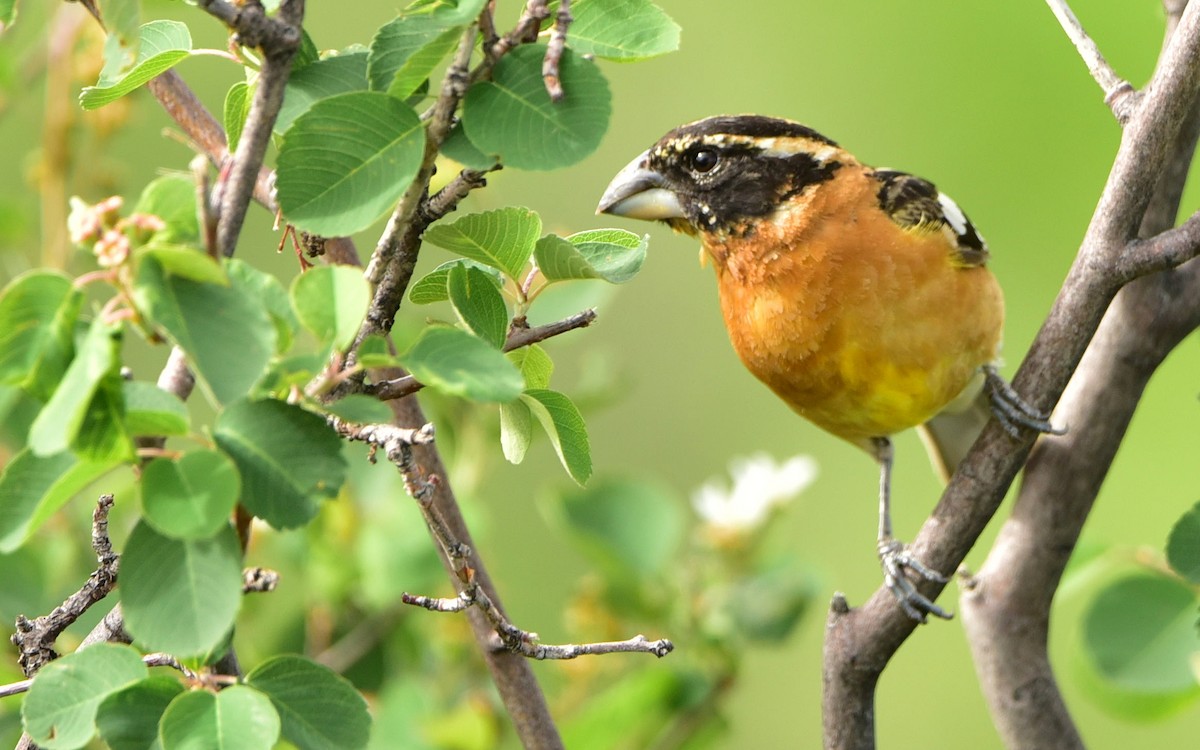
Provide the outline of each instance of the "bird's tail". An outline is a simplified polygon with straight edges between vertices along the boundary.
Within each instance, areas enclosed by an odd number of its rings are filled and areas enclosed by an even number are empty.
[[[917,428],[935,469],[946,483],[992,416],[990,400],[984,385],[984,377],[981,373],[964,391],[960,396],[927,422]]]

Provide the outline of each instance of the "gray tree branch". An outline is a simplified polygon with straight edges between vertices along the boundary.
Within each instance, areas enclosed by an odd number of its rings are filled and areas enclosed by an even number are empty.
[[[1200,4],[1192,4],[1184,11],[1180,23],[1128,123],[1101,199],[1072,268],[1047,318],[1014,379],[1014,386],[1035,407],[1049,411],[1060,397],[1122,283],[1120,262],[1137,232],[1166,161],[1167,151],[1191,108],[1200,78]],[[881,588],[862,608],[850,609],[843,598],[836,598],[829,616],[824,655],[824,745],[829,748],[874,748],[874,692],[884,667],[917,625],[900,610],[890,593]],[[1012,439],[993,419],[965,459],[911,548],[917,556],[935,569],[956,570],[997,509],[1033,446],[1034,435]],[[944,585],[926,581],[918,586],[925,595],[935,598]]]
[[[1068,435],[1044,439],[1032,452],[1011,518],[1006,521],[980,572],[965,581],[961,610],[981,685],[1000,735],[1008,747],[1083,748],[1083,744],[1056,683],[1047,652],[1050,609],[1063,572],[1148,380],[1168,353],[1200,323],[1200,261],[1134,281],[1117,294],[1056,409],[1057,419],[1072,425]],[[1154,243],[1179,232],[1171,229],[1200,131],[1200,107],[1194,106],[1171,148],[1169,160],[1138,233],[1153,240],[1131,243],[1131,249]],[[1170,17],[1168,39],[1178,19],[1178,12]]]

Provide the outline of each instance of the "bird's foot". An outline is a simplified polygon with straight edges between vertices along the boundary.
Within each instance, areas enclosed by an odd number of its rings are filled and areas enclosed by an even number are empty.
[[[983,370],[985,377],[985,386],[988,392],[992,410],[1003,428],[1014,438],[1020,438],[1020,428],[1024,427],[1042,433],[1061,435],[1066,433],[1066,428],[1055,428],[1049,421],[1049,415],[1043,414],[1025,401],[997,371],[993,365],[984,365]]]
[[[910,553],[902,542],[891,538],[885,538],[878,541],[878,552],[884,574],[884,583],[908,616],[924,624],[928,613],[943,619],[951,619],[953,615],[936,604],[917,590],[906,571],[911,571],[922,579],[944,583],[950,581],[947,577],[930,568]]]

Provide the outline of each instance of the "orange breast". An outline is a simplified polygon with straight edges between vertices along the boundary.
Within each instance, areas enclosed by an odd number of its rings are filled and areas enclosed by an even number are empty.
[[[706,245],[715,262],[723,314],[733,346],[748,369],[801,415],[829,432],[861,445],[870,437],[889,435],[927,421],[963,390],[981,365],[996,359],[1003,320],[1003,300],[995,279],[985,267],[956,267],[950,247],[939,232],[906,232],[879,211],[848,211],[845,206],[874,204],[855,200],[852,191],[872,189],[866,178],[839,183],[840,194],[832,190],[813,191],[802,211],[793,211],[777,222],[763,222],[750,237]]]

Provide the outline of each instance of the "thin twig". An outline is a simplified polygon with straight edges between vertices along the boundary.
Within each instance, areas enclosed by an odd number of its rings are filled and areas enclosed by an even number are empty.
[[[490,75],[491,67],[506,53],[517,46],[534,41],[537,37],[542,23],[550,14],[546,0],[528,0],[522,15],[512,30],[492,44],[484,61],[489,65],[472,72],[472,81],[481,79]]]
[[[90,607],[104,598],[116,585],[120,557],[114,553],[108,534],[108,515],[114,504],[113,494],[105,494],[100,497],[93,513],[92,543],[99,565],[80,589],[49,613],[31,620],[22,615],[16,618],[16,630],[10,640],[19,650],[18,661],[25,675],[31,677],[50,661],[58,657],[53,647],[57,637],[87,611]]]
[[[291,62],[300,45],[301,37],[300,28],[304,13],[305,0],[283,0],[275,18],[267,16],[261,4],[251,3],[235,6],[221,0],[199,0],[199,6],[224,22],[237,33],[239,44],[262,49],[263,63],[245,125],[234,154],[225,184],[221,186],[220,214],[218,218],[217,245],[222,255],[229,258],[234,252],[280,108],[291,69]]]
[[[1104,100],[1118,120],[1123,125],[1127,122],[1138,102],[1138,95],[1132,85],[1117,74],[1100,52],[1098,47],[1086,32],[1065,0],[1045,0],[1082,58],[1092,76],[1100,86],[1104,93]]]
[[[352,351],[368,336],[389,332],[415,268],[421,244],[420,236],[427,225],[418,221],[420,205],[428,199],[429,182],[433,175],[440,147],[450,129],[454,114],[467,89],[470,59],[473,52],[477,28],[473,23],[464,30],[455,56],[444,76],[439,97],[431,109],[426,128],[425,154],[418,173],[393,212],[367,266],[366,276],[375,286],[375,291]]]
[[[570,0],[560,0],[554,26],[551,32],[547,49],[543,60],[542,75],[548,94],[553,102],[561,101],[565,97],[559,71],[569,26],[573,20],[570,10]]]
[[[414,461],[411,444],[401,444],[395,457],[389,456],[403,476],[407,491],[418,503],[430,529],[447,558],[461,588],[457,598],[436,598],[405,593],[401,598],[404,603],[439,612],[461,612],[472,607],[482,611],[504,650],[532,659],[572,659],[581,656],[625,652],[649,653],[661,658],[674,650],[671,641],[664,639],[649,641],[641,634],[625,641],[582,644],[546,645],[537,643],[537,635],[516,626],[508,619],[477,580],[472,562],[473,552],[470,547],[456,539],[445,520],[431,502],[438,478],[424,476]]]
[[[590,325],[596,318],[595,309],[588,309],[562,320],[532,328],[517,328],[510,333],[503,348],[504,352],[535,344],[561,334]],[[363,386],[363,392],[382,400],[390,400],[404,397],[423,389],[425,385],[410,375]]]

